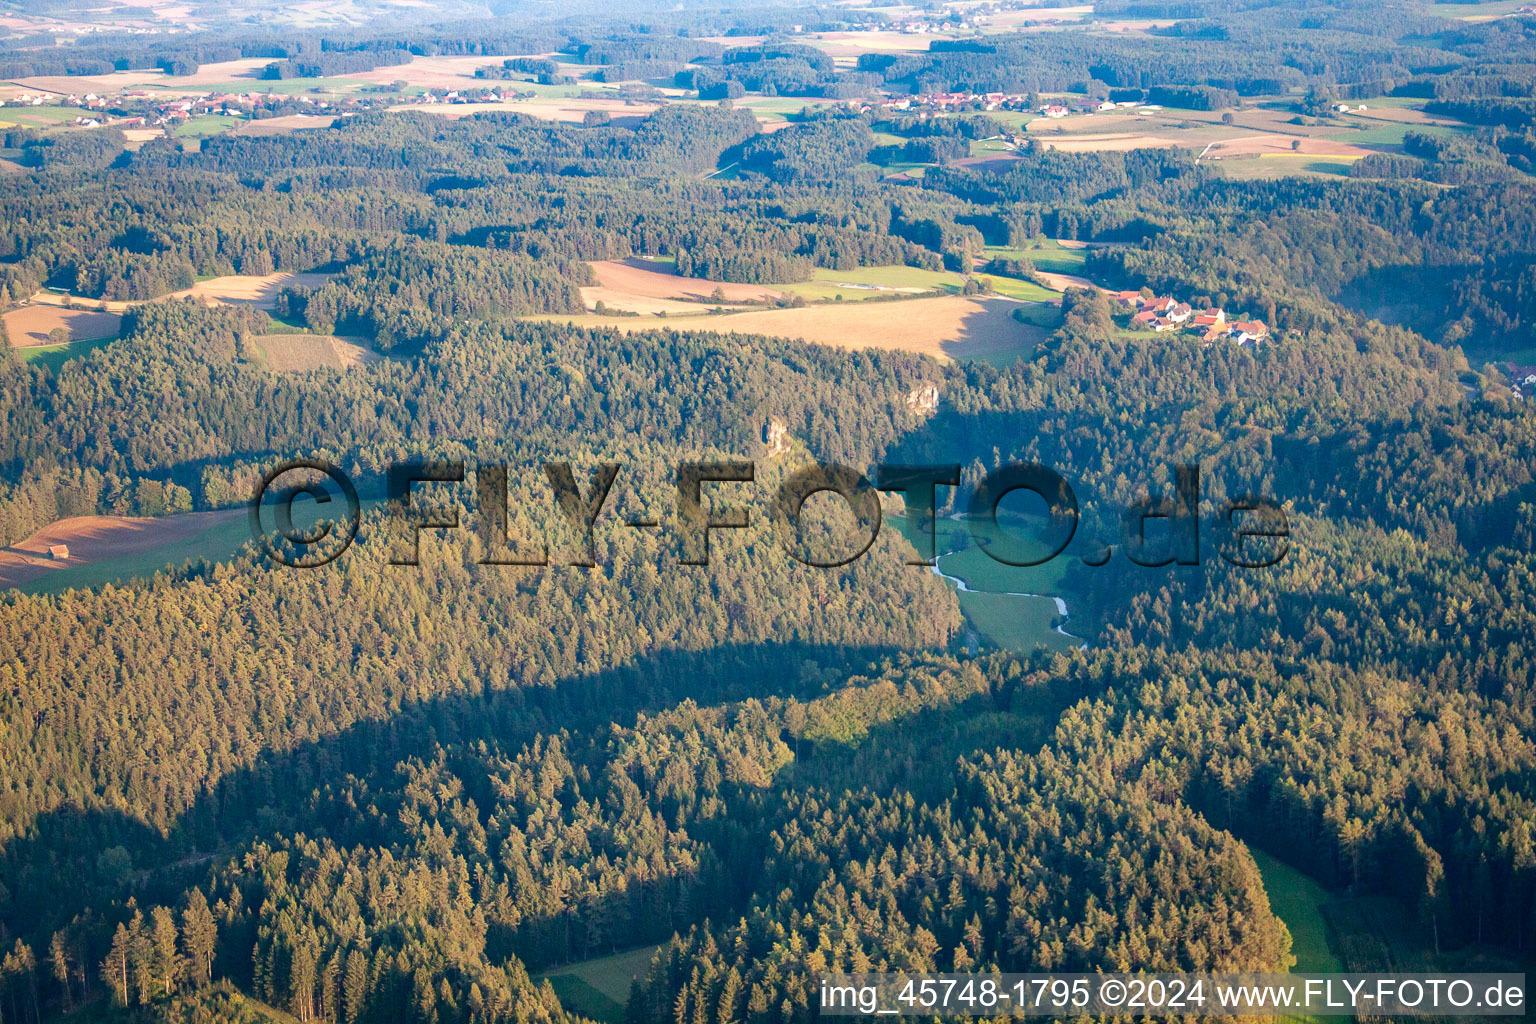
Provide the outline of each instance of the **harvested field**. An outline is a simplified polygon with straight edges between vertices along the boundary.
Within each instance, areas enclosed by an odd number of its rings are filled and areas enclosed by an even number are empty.
[[[954,166],[965,167],[972,170],[989,173],[1003,173],[1008,171],[1014,163],[1021,159],[1015,152],[1005,151],[962,158],[952,162]]]
[[[1355,111],[1348,115],[1352,119],[1356,118],[1368,121],[1385,121],[1416,125],[1437,125],[1449,127],[1463,127],[1462,122],[1447,118],[1431,115],[1422,110],[1414,108],[1370,107],[1365,111]]]
[[[127,149],[136,150],[142,147],[145,143],[154,139],[164,137],[165,133],[164,129],[160,127],[150,127],[146,128],[135,128],[123,129],[123,133],[128,144]]]
[[[12,345],[16,347],[27,347],[53,344],[48,337],[50,331],[61,327],[70,331],[73,340],[89,340],[114,337],[120,332],[121,316],[117,313],[92,310],[73,310],[54,305],[42,304],[31,304],[5,313],[2,318]]]
[[[661,298],[638,295],[622,290],[597,286],[580,288],[585,308],[596,311],[599,303],[608,310],[646,315],[664,314],[675,315],[693,315],[701,312],[700,304],[676,299]]]
[[[325,368],[343,370],[380,359],[379,355],[356,341],[328,335],[294,333],[261,335],[256,342],[264,357],[267,368],[275,372],[292,373]]]
[[[1064,273],[1055,273],[1037,270],[1037,275],[1056,291],[1064,292],[1068,287],[1086,288],[1096,290],[1103,290],[1084,276]]]
[[[1180,111],[1179,116],[1185,120],[1201,122],[1223,128],[1230,135],[1241,131],[1256,132],[1270,132],[1278,135],[1308,137],[1335,134],[1341,130],[1340,125],[1326,121],[1302,125],[1290,123],[1297,115],[1286,105],[1246,107],[1230,111]],[[1223,118],[1229,115],[1234,119],[1230,125],[1224,123]]]
[[[22,174],[27,173],[27,169],[14,161],[7,159],[0,159],[0,174]]]
[[[244,137],[266,137],[286,134],[299,130],[330,127],[337,119],[332,116],[297,114],[251,120],[235,129],[233,134]]]
[[[1363,157],[1372,151],[1350,143],[1318,138],[1293,139],[1274,135],[1254,135],[1219,141],[1211,144],[1206,157],[1246,156],[1269,154],[1350,157]],[[1293,144],[1299,140],[1301,146],[1293,150]]]
[[[777,298],[781,293],[758,285],[713,282],[703,279],[677,276],[670,262],[631,258],[623,261],[599,261],[591,264],[597,279],[599,289],[618,295],[656,299],[708,301],[717,288],[729,303],[743,303]],[[688,306],[689,311],[698,312],[698,305]]]
[[[586,326],[610,327],[628,333],[647,330],[692,330],[793,338],[827,346],[859,350],[873,348],[914,351],[945,360],[958,358],[1010,363],[1015,356],[1027,356],[1045,335],[1044,329],[1012,319],[1013,310],[1025,304],[998,297],[948,296],[894,301],[848,303],[688,317],[654,318],[547,315],[536,319]]]
[[[1289,153],[1267,153],[1259,155],[1224,159],[1210,165],[1220,170],[1222,177],[1238,180],[1253,180],[1300,176],[1348,176],[1355,157],[1323,157]]]
[[[608,112],[615,121],[642,118],[658,109],[658,103],[630,102],[620,99],[592,99],[549,97],[537,97],[532,99],[470,104],[437,103],[405,104],[391,107],[391,111],[417,111],[436,114],[455,119],[493,111],[516,112],[546,120],[572,122],[581,122],[587,112],[595,110]]]
[[[194,513],[157,518],[90,516],[65,519],[51,524],[29,538],[7,548],[0,548],[0,587],[14,587],[44,578],[52,573],[110,559],[114,560],[159,552],[163,554],[162,564],[172,556],[171,550],[213,527],[246,516],[245,509]],[[49,545],[67,544],[70,556],[62,561],[49,558],[46,553]]]
[[[82,297],[50,291],[40,291],[32,295],[29,300],[32,305],[63,306],[71,304],[78,308],[85,309],[101,310],[120,313],[129,309],[132,303]]]
[[[1110,151],[1125,151],[1148,148],[1170,148],[1193,143],[1160,134],[1113,133],[1109,134],[1063,134],[1059,136],[1043,136],[1039,139],[1044,147],[1069,152]]]
[[[198,298],[215,305],[246,305],[267,310],[274,308],[278,291],[291,288],[319,288],[333,275],[322,273],[275,273],[263,276],[245,275],[225,276],[198,282],[191,288],[173,293],[166,297],[171,299]]]
[[[92,92],[107,94],[147,87],[159,87],[168,92],[206,92],[208,86],[240,80],[250,80],[252,89],[262,89],[258,79],[261,69],[272,62],[272,58],[245,58],[201,65],[195,74],[187,76],[172,76],[158,70],[135,70],[95,76],[55,76],[33,77],[13,80],[16,84],[34,92],[41,90],[62,95]]]
[[[435,91],[459,89],[467,86],[485,88],[507,84],[503,81],[475,78],[475,70],[480,67],[498,65],[510,57],[527,55],[510,54],[504,55],[454,56],[417,56],[409,64],[376,68],[347,76],[356,79],[378,84],[388,84],[398,81]]]

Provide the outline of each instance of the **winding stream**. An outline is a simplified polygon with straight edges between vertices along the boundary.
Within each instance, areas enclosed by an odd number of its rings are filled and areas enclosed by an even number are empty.
[[[1058,596],[1016,592],[974,591],[968,587],[963,579],[943,573],[939,564],[944,556],[938,556],[930,569],[932,573],[951,583],[961,592],[998,594],[1002,596],[1037,598],[1047,598],[1054,601],[1058,613],[1065,620],[1069,615],[1068,608],[1063,598]],[[1070,639],[1079,641],[1080,649],[1087,649],[1088,645],[1082,638],[1067,632],[1061,623],[1054,627],[1054,631]]]

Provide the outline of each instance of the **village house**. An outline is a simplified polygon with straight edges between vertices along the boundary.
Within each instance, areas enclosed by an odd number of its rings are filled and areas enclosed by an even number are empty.
[[[1510,366],[1508,370],[1508,377],[1511,387],[1512,396],[1518,400],[1523,400],[1528,396],[1536,393],[1536,366],[1524,367]]]
[[[1135,311],[1130,320],[1131,327],[1164,333],[1186,330],[1199,333],[1203,342],[1208,347],[1221,339],[1230,339],[1241,345],[1255,344],[1268,336],[1268,326],[1258,319],[1229,320],[1225,310],[1219,307],[1204,309],[1196,312],[1192,306],[1170,297],[1144,298],[1140,292],[1132,291],[1107,292],[1107,298],[1122,308]],[[1536,387],[1536,368],[1532,368],[1531,386]]]
[[[1262,340],[1268,335],[1268,327],[1261,321],[1257,320],[1238,321],[1233,326],[1238,344],[1246,344]]]

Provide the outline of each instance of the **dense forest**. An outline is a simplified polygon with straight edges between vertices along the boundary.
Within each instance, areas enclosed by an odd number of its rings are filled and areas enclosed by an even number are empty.
[[[816,1018],[815,976],[828,970],[1288,970],[1296,955],[1252,852],[1262,851],[1399,926],[1398,942],[1336,928],[1332,950],[1350,971],[1523,965],[1536,943],[1536,415],[1494,364],[1529,348],[1536,309],[1532,20],[1464,22],[1372,5],[1113,0],[1097,15],[1167,22],[1147,34],[1071,30],[958,39],[840,63],[793,39],[793,26],[864,24],[865,12],[768,8],[704,15],[641,11],[621,26],[587,15],[501,34],[472,26],[104,41],[0,52],[0,74],[72,74],[259,58],[268,78],[356,73],[426,54],[484,58],[484,78],[558,76],[561,61],[672,82],[699,95],[617,123],[558,123],[496,110],[456,118],[378,109],[300,133],[128,145],[121,133],[4,139],[24,159],[0,180],[0,310],[50,287],[131,305],[116,339],[55,362],[27,361],[0,342],[0,543],[11,545],[60,518],[234,509],[279,458],[329,458],[373,495],[401,458],[508,464],[512,509],[555,508],[542,464],[621,465],[587,560],[560,526],[520,510],[512,531],[553,553],[549,566],[492,565],[466,493],[439,493],[467,528],[423,535],[420,566],[390,565],[390,517],[372,504],[346,559],[298,572],[243,551],[104,586],[0,597],[0,1023],[39,1024],[87,1006],[104,1019],[177,1022],[293,1018],[350,1024],[576,1022],[542,972],[639,946],[658,950],[628,998],[629,1024],[796,1024]],[[1258,316],[1272,332],[1254,347],[1133,331],[1104,291],[1069,287],[1029,351],[1007,365],[710,331],[707,316],[631,332],[530,316],[581,313],[593,261],[666,256],[680,273],[722,283],[784,285],[869,266],[1030,278],[1026,247],[1092,242],[1080,269],[1092,281]],[[1082,648],[1014,652],[980,637],[949,586],[915,558],[898,497],[865,557],[828,571],[794,563],[772,535],[767,497],[807,462],[961,466],[959,485],[938,490],[941,514],[961,511],[987,473],[1012,462],[1045,464],[1069,479],[1083,516],[1061,582]],[[1180,148],[1076,153],[1023,143],[1007,162],[963,160],[1006,122],[977,109],[942,118],[850,105],[796,113],[764,134],[742,94],[828,97],[876,88],[1120,93],[1201,111],[1248,98],[1413,97],[1474,127],[1453,137],[1422,130],[1343,176],[1234,180]],[[1199,466],[1204,555],[1198,566],[1089,568],[1085,556],[1124,544],[1123,511]],[[752,484],[720,484],[721,501],[751,508],[750,529],[717,531],[709,566],[680,564],[676,464],[691,458],[755,460]],[[1216,558],[1222,507],[1245,493],[1273,496],[1291,523],[1287,557],[1255,571]],[[275,372],[256,354],[265,333],[304,330],[355,337],[371,357],[347,368]],[[164,298],[204,277],[281,271],[324,274],[263,310]],[[932,162],[919,179],[882,181],[880,164]]]

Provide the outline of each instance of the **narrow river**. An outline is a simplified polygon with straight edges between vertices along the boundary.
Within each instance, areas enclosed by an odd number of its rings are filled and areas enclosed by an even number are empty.
[[[989,593],[1012,597],[1033,598],[1047,598],[1054,601],[1058,614],[1062,616],[1064,621],[1069,617],[1068,608],[1063,598],[1058,596],[1016,592],[977,591],[969,588],[963,579],[943,573],[940,564],[944,556],[938,556],[930,568],[932,572],[955,586],[959,592],[974,593]],[[1080,649],[1087,649],[1088,644],[1082,638],[1067,632],[1060,623],[1054,627],[1054,631],[1073,640],[1079,641]]]

